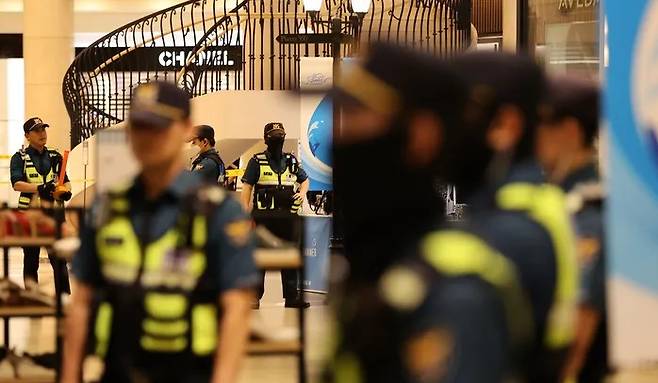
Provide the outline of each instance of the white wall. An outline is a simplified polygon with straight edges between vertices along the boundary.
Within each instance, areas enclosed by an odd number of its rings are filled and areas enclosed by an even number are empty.
[[[20,148],[24,141],[23,136],[22,125],[24,121],[24,68],[22,59],[0,59],[0,202],[7,201],[14,204],[18,198],[11,188],[9,170],[9,156],[16,152]]]
[[[243,155],[250,157],[253,153],[264,149],[263,138],[263,128],[266,123],[275,121],[283,123],[287,133],[286,151],[297,152],[297,144],[300,134],[300,98],[296,93],[280,91],[228,91],[212,93],[192,99],[192,119],[194,124],[208,124],[215,128],[218,149],[223,159],[228,163]],[[69,157],[68,172],[75,196],[83,190],[85,176],[84,165],[87,161],[87,186],[92,185],[97,177],[97,168],[96,155],[97,151],[96,136],[87,141],[89,157],[85,156],[85,151],[82,144],[73,149]],[[186,159],[194,155],[194,149],[189,147],[185,154]],[[119,173],[125,169],[103,170],[105,172]]]

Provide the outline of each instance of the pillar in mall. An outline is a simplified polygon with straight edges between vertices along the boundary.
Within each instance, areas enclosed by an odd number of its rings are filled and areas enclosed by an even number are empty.
[[[503,20],[503,42],[502,46],[503,50],[510,52],[517,52],[518,26],[518,0],[506,0],[502,2]]]
[[[50,124],[48,146],[62,151],[70,147],[70,122],[62,96],[62,81],[65,73],[74,57],[73,28],[74,17],[73,0],[23,0],[24,9],[23,50],[25,69],[25,119],[35,116],[41,117],[46,122]]]

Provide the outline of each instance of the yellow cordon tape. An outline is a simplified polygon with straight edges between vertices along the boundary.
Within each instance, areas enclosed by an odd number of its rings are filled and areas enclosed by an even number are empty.
[[[230,169],[226,171],[226,176],[231,177],[237,177],[241,176],[245,173],[245,169]]]
[[[71,180],[68,182],[75,183],[83,183],[85,182],[92,183],[96,181],[93,179],[89,179],[85,180]],[[9,184],[11,183],[8,181],[0,181],[0,185]]]

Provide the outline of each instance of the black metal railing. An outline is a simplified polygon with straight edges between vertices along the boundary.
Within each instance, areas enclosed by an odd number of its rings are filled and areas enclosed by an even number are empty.
[[[329,33],[328,19],[337,18],[347,21],[357,20],[357,27],[344,30],[355,37],[355,43],[341,45],[342,56],[353,56],[361,44],[381,40],[413,47],[441,56],[447,56],[466,49],[470,44],[471,0],[372,0],[370,12],[360,17],[352,12],[349,0],[324,0],[319,14],[312,19],[304,10],[301,0],[190,0],[137,20],[110,33],[92,44],[78,55],[64,77],[63,94],[71,120],[71,148],[93,135],[95,131],[124,121],[133,89],[139,84],[155,80],[175,81],[193,96],[227,90],[285,90],[298,88],[301,57],[329,57],[333,54],[331,44],[320,43],[294,44],[279,44],[275,39],[282,34],[304,34]]]

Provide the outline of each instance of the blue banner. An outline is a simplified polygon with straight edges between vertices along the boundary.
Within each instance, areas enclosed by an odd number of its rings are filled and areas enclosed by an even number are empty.
[[[304,249],[305,271],[304,290],[315,292],[328,292],[328,275],[329,269],[330,251],[329,247],[332,228],[332,218],[325,216],[308,216],[304,218],[305,225]]]
[[[606,90],[605,109],[610,128],[609,153],[608,255],[610,317],[613,362],[618,366],[633,366],[641,363],[658,361],[658,332],[656,328],[658,319],[658,69],[658,0],[637,0],[629,1],[609,0],[604,3],[608,26],[609,65],[606,71]]]

